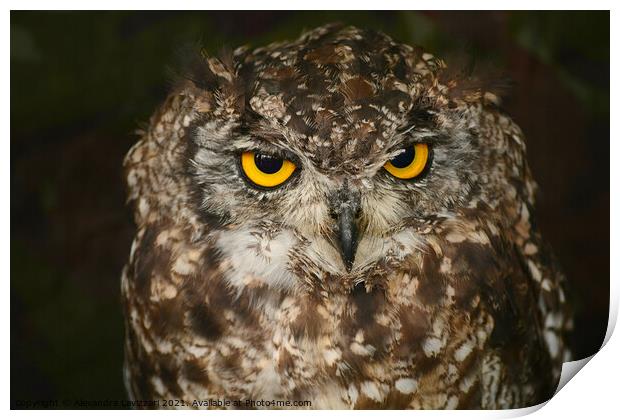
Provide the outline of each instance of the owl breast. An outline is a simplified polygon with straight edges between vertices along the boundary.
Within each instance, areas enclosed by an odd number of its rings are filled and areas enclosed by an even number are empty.
[[[524,321],[506,320],[495,314],[519,310],[510,306],[511,299],[518,300],[517,290],[505,290],[510,285],[490,280],[501,278],[500,271],[516,284],[524,274],[507,269],[515,263],[490,246],[500,238],[469,224],[476,232],[465,232],[466,224],[446,219],[425,235],[411,228],[389,238],[371,240],[372,245],[380,243],[386,256],[348,272],[343,266],[324,264],[333,254],[329,247],[266,224],[217,232],[212,239],[194,247],[178,240],[182,232],[164,227],[138,235],[139,247],[149,250],[149,255],[137,255],[129,267],[136,275],[132,284],[124,283],[131,308],[130,327],[136,335],[129,348],[131,364],[128,368],[154,396],[192,400],[205,398],[306,400],[313,401],[313,408],[371,408],[390,407],[409,408],[498,406],[500,393],[506,406],[523,404],[534,399],[538,390],[501,361],[502,352],[494,349],[503,340],[541,347],[545,345],[511,330]],[[514,349],[515,362],[527,363],[519,353]],[[503,328],[505,337],[493,337],[493,332]],[[148,372],[130,367],[150,365]],[[144,395],[145,389],[134,388],[137,395]],[[323,285],[317,293],[316,284]]]

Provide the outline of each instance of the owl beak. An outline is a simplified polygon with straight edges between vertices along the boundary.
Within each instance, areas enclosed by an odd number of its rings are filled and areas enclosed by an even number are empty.
[[[332,198],[331,213],[336,222],[338,234],[338,238],[341,252],[347,271],[351,270],[354,261],[358,243],[358,234],[356,222],[360,208],[360,198],[358,193],[355,193],[349,189],[346,181],[345,184]]]
[[[355,221],[357,210],[350,205],[350,203],[344,203],[341,207],[338,219],[339,237],[342,255],[348,272],[352,267],[357,247],[357,229]]]

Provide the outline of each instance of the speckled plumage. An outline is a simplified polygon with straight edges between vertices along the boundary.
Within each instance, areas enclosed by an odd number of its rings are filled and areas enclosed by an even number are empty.
[[[331,25],[308,32],[298,39],[252,50],[243,48],[218,58],[199,55],[192,70],[158,110],[125,161],[129,195],[138,229],[121,283],[126,319],[126,385],[132,399],[240,399],[310,400],[313,408],[513,408],[539,403],[553,394],[563,362],[570,357],[565,337],[572,324],[563,292],[564,278],[533,222],[535,183],[527,166],[522,131],[496,107],[497,97],[481,87],[450,76],[445,64],[420,48],[397,43],[381,33]],[[239,172],[238,155],[247,149],[282,155],[298,164],[293,178],[271,191],[250,186]],[[336,240],[333,214],[342,191],[359,201],[357,253],[350,269],[344,263]],[[412,181],[397,180],[383,169],[383,164],[412,142],[425,142],[432,146],[433,158],[426,175]]]

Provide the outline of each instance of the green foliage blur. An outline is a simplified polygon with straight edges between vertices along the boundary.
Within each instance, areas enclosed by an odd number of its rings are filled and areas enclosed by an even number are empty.
[[[252,45],[257,46],[278,40],[295,38],[303,30],[330,22],[340,22],[383,31],[402,41],[421,45],[439,55],[463,49],[474,49],[477,56],[489,59],[500,68],[506,59],[502,51],[469,44],[467,40],[450,38],[428,15],[412,11],[395,12],[347,11],[275,12],[275,18],[269,19],[270,12],[229,13],[228,17],[221,12],[138,13],[132,12],[13,12],[11,16],[11,62],[12,84],[19,88],[11,91],[11,122],[21,134],[28,134],[48,128],[105,115],[114,116],[116,124],[106,125],[114,134],[131,129],[137,120],[147,119],[155,100],[170,81],[167,67],[179,63],[176,54],[183,45],[199,44],[215,55],[224,46]],[[554,68],[569,88],[595,112],[606,113],[609,107],[609,91],[581,72],[578,63],[572,63],[570,55],[580,54],[602,64],[609,63],[609,17],[608,13],[542,12],[513,12],[507,17],[508,34],[518,44]],[[262,27],[249,34],[236,24],[234,15],[243,16],[242,21],[273,21],[273,25]],[[477,12],[466,12],[474,22]],[[230,22],[230,26],[223,28],[222,20]],[[29,100],[36,97],[38,101],[35,105]]]

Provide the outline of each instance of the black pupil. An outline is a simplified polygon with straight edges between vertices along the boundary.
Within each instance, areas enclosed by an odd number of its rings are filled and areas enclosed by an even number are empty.
[[[265,173],[269,174],[273,174],[279,171],[283,164],[283,159],[263,154],[256,153],[254,157],[255,163],[258,169]]]
[[[406,148],[403,152],[391,160],[391,164],[395,167],[400,168],[404,168],[411,164],[415,157],[415,153],[414,148],[415,147],[411,146]]]

